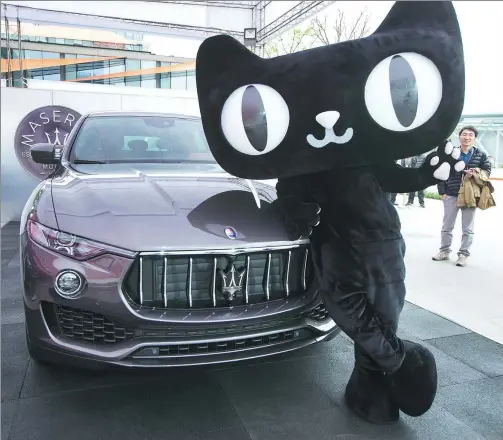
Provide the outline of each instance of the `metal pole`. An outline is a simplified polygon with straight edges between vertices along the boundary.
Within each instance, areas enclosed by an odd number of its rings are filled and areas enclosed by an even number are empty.
[[[9,22],[7,18],[7,9],[5,3],[4,6],[4,18],[7,36],[6,37],[7,60],[7,80],[6,82],[8,87],[12,87],[12,81],[11,58],[10,37],[10,33]]]
[[[503,131],[501,130],[499,130],[495,133],[497,134],[496,139],[496,158],[495,158],[497,166],[501,165],[500,164],[500,141],[500,137],[503,137]],[[503,160],[502,161],[503,163]]]
[[[23,55],[21,41],[21,25],[19,17],[19,7],[17,7],[17,21],[18,43],[18,56],[19,60],[20,78],[20,87],[24,87],[25,86],[23,73],[24,73],[23,68]]]

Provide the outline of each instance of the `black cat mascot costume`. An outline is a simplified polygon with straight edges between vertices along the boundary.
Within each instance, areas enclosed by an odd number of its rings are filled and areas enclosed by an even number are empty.
[[[368,37],[268,59],[258,57],[234,39],[225,35],[208,38],[201,44],[196,61],[197,88],[204,131],[214,157],[227,172],[246,179],[277,179],[278,204],[294,239],[310,236],[316,276],[320,294],[333,319],[355,343],[355,367],[346,389],[346,404],[359,416],[373,423],[392,423],[398,420],[400,410],[412,416],[424,414],[431,406],[437,390],[437,374],[435,360],[430,352],[420,345],[399,339],[396,333],[405,295],[404,243],[396,210],[388,200],[387,192],[401,193],[424,189],[448,178],[450,173],[464,169],[464,162],[458,161],[459,151],[446,141],[459,121],[464,101],[464,59],[460,31],[452,2],[400,1],[395,4],[379,28]],[[419,169],[401,168],[394,161],[436,149]]]

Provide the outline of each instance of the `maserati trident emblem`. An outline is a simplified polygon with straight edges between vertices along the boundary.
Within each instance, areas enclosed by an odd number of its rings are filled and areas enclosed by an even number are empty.
[[[231,263],[230,268],[225,271],[221,270],[219,272],[221,280],[221,291],[225,299],[230,302],[234,300],[237,294],[242,292],[244,278],[246,273],[246,268],[242,268],[240,271],[236,269],[233,263]]]
[[[50,143],[56,146],[60,146],[64,145],[67,141],[67,140],[69,133],[65,133],[64,136],[63,141],[62,143],[59,137],[60,133],[57,126],[52,134],[45,132],[45,135],[47,138],[48,143]],[[51,135],[54,134],[54,136]]]
[[[236,239],[237,235],[237,233],[234,228],[233,228],[229,226],[225,228],[225,232],[226,236],[230,239]]]

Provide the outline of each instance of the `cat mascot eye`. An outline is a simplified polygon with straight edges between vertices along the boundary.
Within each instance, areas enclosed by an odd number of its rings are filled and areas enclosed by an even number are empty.
[[[365,103],[370,116],[383,128],[396,132],[412,130],[424,124],[434,115],[440,104],[443,90],[440,72],[432,61],[422,55],[411,52],[407,52],[391,56],[384,59],[373,69],[368,78],[365,87]]]
[[[290,117],[288,106],[282,96],[274,89],[268,86],[259,84],[254,84],[241,87],[234,91],[225,102],[221,115],[221,127],[225,137],[232,147],[238,151],[247,155],[260,155],[268,153],[277,147],[284,138],[288,130]]]

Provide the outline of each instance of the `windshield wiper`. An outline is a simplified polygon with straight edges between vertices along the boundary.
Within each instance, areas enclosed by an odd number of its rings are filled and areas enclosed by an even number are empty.
[[[73,161],[74,164],[108,164],[108,162],[95,160],[76,159],[76,160]]]

